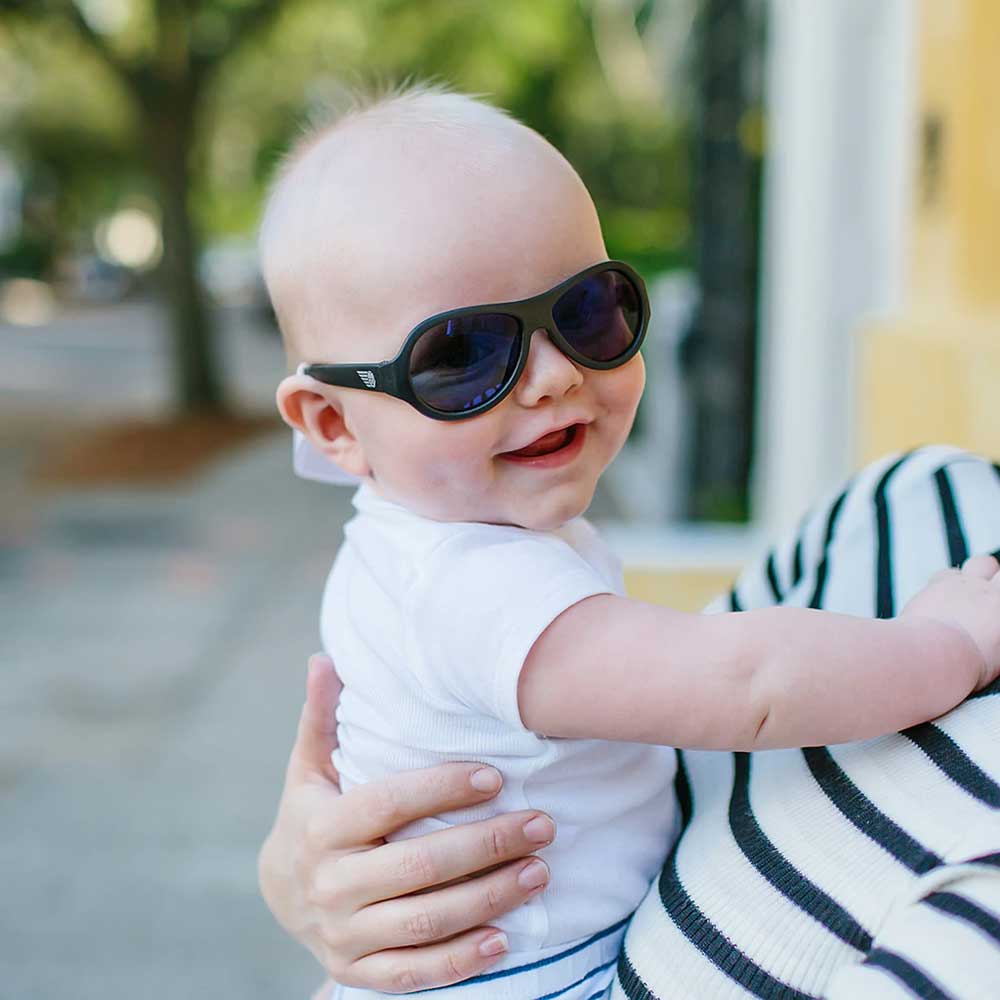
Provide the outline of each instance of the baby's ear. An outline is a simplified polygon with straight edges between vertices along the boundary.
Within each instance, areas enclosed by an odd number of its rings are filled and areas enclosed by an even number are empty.
[[[358,477],[369,476],[370,470],[360,444],[348,425],[334,390],[306,375],[295,374],[286,377],[279,385],[276,394],[277,407],[283,419],[290,427],[301,432],[313,446],[347,472]]]

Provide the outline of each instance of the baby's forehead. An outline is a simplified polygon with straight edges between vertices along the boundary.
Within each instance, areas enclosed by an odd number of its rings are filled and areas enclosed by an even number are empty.
[[[535,132],[493,110],[493,116],[447,123],[370,118],[346,122],[305,149],[288,174],[290,213],[297,216],[296,235],[284,241],[293,256],[301,257],[297,294],[313,301],[310,327],[322,332],[327,360],[378,360],[391,356],[414,325],[426,317],[451,308],[520,299],[543,290],[604,255],[594,207],[581,181],[565,159]],[[338,318],[336,323],[314,321],[321,315]]]
[[[344,226],[353,225],[376,232],[382,224],[399,239],[405,226],[434,229],[441,223],[449,223],[466,236],[476,232],[500,208],[508,215],[530,211],[536,195],[545,192],[548,199],[559,201],[565,192],[582,187],[574,171],[554,149],[534,132],[515,122],[467,124],[460,128],[441,128],[413,122],[382,123],[363,121],[350,123],[315,150],[311,169],[302,171],[300,185],[313,189],[329,221]]]

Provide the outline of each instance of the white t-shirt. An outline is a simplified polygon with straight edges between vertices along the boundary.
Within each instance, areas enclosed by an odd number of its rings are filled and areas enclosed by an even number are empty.
[[[536,898],[494,923],[508,933],[512,954],[574,941],[616,923],[635,909],[660,868],[679,824],[673,788],[677,757],[672,749],[631,743],[551,738],[533,733],[522,724],[517,703],[518,674],[534,642],[559,614],[589,595],[624,592],[620,564],[587,521],[578,518],[552,533],[470,522],[447,523],[428,520],[382,498],[364,485],[353,499],[358,513],[350,522],[326,586],[321,613],[322,638],[344,683],[337,714],[339,747],[333,758],[345,789],[399,771],[455,760],[489,762],[505,776],[501,794],[487,803],[412,824],[390,839],[400,839],[513,810],[540,809],[551,815],[558,826],[555,842],[539,852],[551,868],[550,886]]]

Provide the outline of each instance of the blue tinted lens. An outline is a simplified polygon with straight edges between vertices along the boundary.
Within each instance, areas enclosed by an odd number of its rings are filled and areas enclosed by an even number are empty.
[[[456,413],[482,405],[504,388],[514,373],[520,352],[521,324],[515,317],[502,314],[478,313],[453,318],[429,328],[420,335],[410,356],[409,369],[411,386],[416,396],[426,405],[441,412]]]
[[[615,270],[607,270],[585,277],[569,288],[556,303],[553,309],[553,319],[559,331],[573,349],[587,359],[600,362],[611,361],[627,352],[634,342],[642,320],[642,311],[638,292],[630,279],[624,274]]]

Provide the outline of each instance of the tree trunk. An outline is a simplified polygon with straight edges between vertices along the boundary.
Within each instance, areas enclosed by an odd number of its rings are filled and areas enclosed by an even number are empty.
[[[158,182],[164,244],[164,255],[160,267],[159,279],[168,315],[172,347],[173,371],[176,399],[183,412],[222,412],[225,408],[216,352],[214,323],[207,298],[198,275],[200,241],[189,213],[190,174],[189,157],[194,127],[195,100],[180,88],[171,88],[162,94],[162,100],[146,103],[146,146],[151,172]]]

